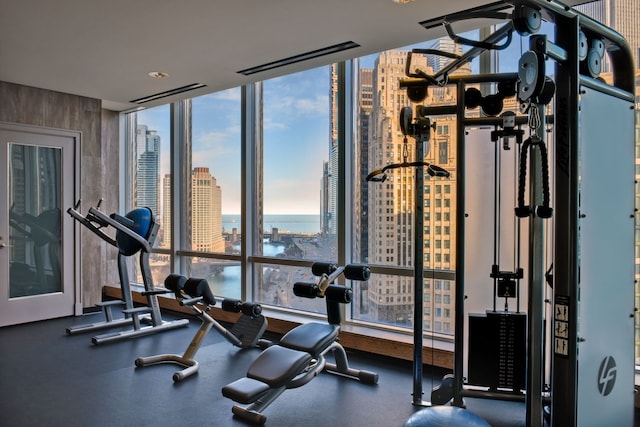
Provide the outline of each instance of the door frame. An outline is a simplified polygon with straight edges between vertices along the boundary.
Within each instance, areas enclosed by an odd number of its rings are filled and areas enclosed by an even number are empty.
[[[81,153],[82,135],[81,131],[45,127],[33,125],[4,122],[0,121],[0,131],[34,135],[40,137],[48,136],[72,139],[72,154],[73,170],[71,174],[72,185],[65,185],[65,178],[63,182],[61,208],[61,225],[63,229],[63,239],[72,239],[71,243],[63,241],[61,248],[63,260],[71,259],[71,267],[66,267],[70,264],[66,260],[61,267],[63,282],[73,281],[73,285],[68,289],[73,292],[72,305],[69,309],[68,315],[83,315],[81,280],[81,262],[80,229],[79,224],[66,214],[65,200],[72,199],[74,204],[80,196],[81,172]],[[10,320],[10,323],[0,322],[0,326],[5,326],[39,320],[45,320],[49,316],[34,316],[31,320],[19,319]],[[62,171],[63,177],[66,173],[63,153]],[[8,158],[0,168],[8,168]],[[71,230],[68,236],[65,235],[64,230]],[[73,192],[69,198],[68,194],[69,191]],[[9,300],[7,295],[3,302]]]

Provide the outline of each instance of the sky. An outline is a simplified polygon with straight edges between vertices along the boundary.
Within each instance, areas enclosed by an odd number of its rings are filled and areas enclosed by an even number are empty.
[[[330,67],[326,66],[269,80],[264,82],[264,214],[320,214],[320,185],[323,161],[328,159],[330,138],[329,123]],[[222,191],[222,214],[240,214],[241,142],[240,101],[241,92],[239,87],[228,90],[195,98],[192,104],[193,167],[208,167]],[[161,177],[169,171],[169,105],[138,111],[138,124],[147,124],[150,130],[156,130],[161,139]],[[500,71],[517,71],[517,60],[527,45],[522,43],[516,35],[508,49],[501,53]],[[371,55],[360,59],[360,67],[372,69],[376,55]],[[432,41],[401,49],[409,50],[413,47],[431,47]]]

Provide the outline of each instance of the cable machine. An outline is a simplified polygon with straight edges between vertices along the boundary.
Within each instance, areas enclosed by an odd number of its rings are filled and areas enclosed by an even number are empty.
[[[424,288],[423,284],[424,266],[424,237],[422,227],[417,227],[418,219],[424,218],[424,188],[425,172],[430,177],[450,177],[449,172],[439,166],[424,161],[425,157],[429,151],[429,145],[431,125],[430,119],[419,108],[415,119],[411,107],[406,107],[401,110],[400,123],[402,132],[404,136],[403,147],[403,162],[388,165],[372,172],[365,179],[369,182],[384,182],[387,178],[387,171],[400,168],[414,168],[414,236],[414,317],[413,321],[414,327],[413,400],[413,404],[421,406],[431,404],[422,401],[422,378],[423,316]],[[415,161],[409,163],[408,158],[409,153],[407,136],[412,136],[415,140]]]
[[[429,87],[456,85],[456,106],[418,106],[420,116],[426,119],[441,115],[457,115],[457,156],[455,169],[457,205],[455,328],[454,372],[432,391],[432,403],[464,407],[464,396],[503,399],[523,399],[526,404],[526,426],[543,426],[545,415],[552,426],[632,425],[634,384],[634,144],[634,77],[632,56],[624,39],[616,32],[556,1],[529,0],[500,2],[438,19],[454,42],[472,46],[463,56],[449,55],[452,61],[433,75],[410,69],[411,53],[407,61],[407,78],[400,82],[412,102],[423,102]],[[470,390],[464,373],[467,344],[465,256],[467,143],[465,139],[469,126],[494,125],[496,140],[520,136],[520,127],[529,126],[528,139],[516,142],[519,150],[518,193],[514,213],[527,236],[525,267],[503,272],[495,258],[489,275],[494,281],[494,303],[491,312],[500,313],[497,321],[491,321],[481,329],[503,327],[498,335],[524,340],[521,350],[500,347],[498,356],[507,361],[524,351],[523,367],[499,365],[497,374],[510,379],[506,383],[489,377],[488,389]],[[517,73],[470,76],[451,75],[454,71],[489,49],[502,49],[510,43],[514,31],[529,38],[529,50],[520,57]],[[473,41],[455,35],[450,23],[473,18],[501,19],[503,25],[483,41]],[[519,298],[519,280],[526,281],[527,305],[525,325],[504,327],[509,297]],[[521,115],[496,116],[502,111],[502,100],[515,95]],[[488,83],[498,86],[498,92],[484,96],[467,85]],[[538,34],[543,20],[554,25],[554,42]],[[404,423],[408,426],[421,417],[425,422],[437,412],[426,408]],[[467,117],[465,110],[480,106],[484,114],[479,117]],[[546,124],[552,123],[554,131],[548,154]],[[609,79],[602,75],[602,64],[608,61],[612,71]],[[549,59],[556,65],[552,80],[545,68]],[[505,299],[505,311],[496,308],[495,295]],[[422,346],[414,348],[415,363],[421,363]],[[422,292],[421,276],[416,272],[416,292]],[[421,378],[414,374],[414,402],[416,391]],[[416,49],[412,53],[434,54],[438,52]],[[546,245],[547,227],[551,232],[551,245]],[[552,115],[545,114],[547,104],[552,105]],[[497,176],[495,198],[499,197],[499,180]],[[414,335],[424,335],[419,323]],[[518,327],[521,333],[508,335]],[[499,232],[494,221],[494,236]],[[524,377],[513,379],[520,371]],[[496,154],[496,172],[500,165]]]

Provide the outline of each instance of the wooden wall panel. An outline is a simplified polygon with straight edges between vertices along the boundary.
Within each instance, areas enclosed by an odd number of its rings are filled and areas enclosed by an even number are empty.
[[[107,195],[114,199],[105,204],[105,211],[110,212],[107,208],[114,210],[118,207],[118,184],[119,168],[118,153],[119,117],[118,113],[101,109],[101,100],[0,81],[0,121],[52,128],[78,131],[82,133],[81,150],[81,192],[80,197],[83,201],[83,212],[100,198]],[[116,266],[115,260],[117,252],[90,232],[82,230],[81,234],[82,260],[82,287],[84,307],[90,307],[101,300],[101,288],[111,280],[118,280],[118,275],[109,270]]]

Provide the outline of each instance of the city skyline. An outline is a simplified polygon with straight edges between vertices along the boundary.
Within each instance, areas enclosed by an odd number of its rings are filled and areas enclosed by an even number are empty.
[[[263,81],[265,106],[263,119],[265,148],[265,181],[271,183],[264,190],[264,214],[301,214],[322,215],[319,206],[321,202],[323,162],[331,162],[329,148],[333,134],[331,127],[331,64],[313,69]],[[241,213],[240,168],[241,130],[240,115],[241,88],[233,88],[192,99],[192,116],[193,166],[208,167],[222,188],[226,189],[222,205],[222,214],[237,214]],[[138,123],[144,123],[161,137],[160,177],[169,172],[169,162],[170,114],[168,105],[137,111]],[[372,69],[379,53],[358,58],[360,69]],[[522,44],[513,43],[501,55],[515,58],[520,56],[524,48]],[[407,52],[413,48],[434,48],[440,43],[438,39],[396,49]],[[309,168],[307,163],[290,162],[287,157],[316,159],[317,166]],[[462,34],[471,38],[478,37],[477,31]],[[475,61],[471,66],[473,70],[478,71]],[[501,71],[507,71],[510,66],[501,67]]]
[[[322,161],[328,160],[327,142],[329,137],[329,86],[319,87],[318,82],[328,81],[329,66],[308,72],[272,79],[264,84],[264,98],[267,106],[264,113],[265,167],[265,179],[269,180],[270,186],[264,189],[265,197],[265,214],[321,214],[318,210]],[[225,190],[222,206],[222,214],[237,214],[241,213],[240,168],[241,133],[240,122],[240,88],[229,90],[192,99],[192,115],[193,165],[207,167]],[[169,118],[169,105],[138,111],[138,123],[145,123],[150,130],[155,130],[161,139],[160,176],[169,173],[169,141],[170,135]],[[282,152],[294,157],[317,159],[318,167],[314,170],[303,164],[291,163],[289,156],[281,156]],[[286,175],[296,175],[295,181]],[[298,125],[301,120],[304,126]]]

